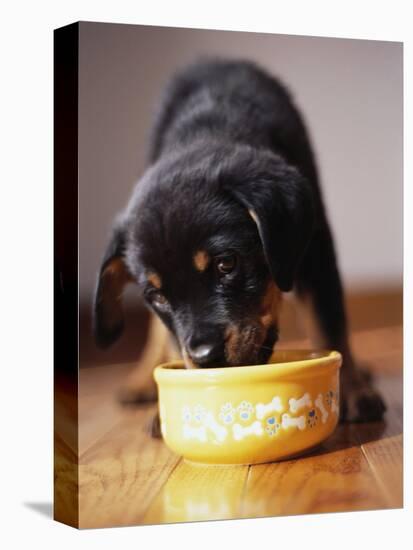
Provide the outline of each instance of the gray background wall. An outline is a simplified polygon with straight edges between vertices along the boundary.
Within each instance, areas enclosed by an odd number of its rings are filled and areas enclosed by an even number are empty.
[[[305,117],[317,156],[325,198],[334,232],[346,290],[401,285],[402,274],[402,45],[398,43],[232,32],[88,23],[82,23],[80,33],[79,128],[79,259],[81,299],[89,301],[113,217],[126,203],[133,186],[144,170],[146,139],[159,92],[175,69],[203,54],[253,59],[287,84]]]

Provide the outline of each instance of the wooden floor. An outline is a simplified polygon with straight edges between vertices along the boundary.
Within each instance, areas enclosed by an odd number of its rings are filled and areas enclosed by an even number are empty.
[[[152,439],[145,433],[145,426],[153,410],[151,406],[135,410],[122,408],[116,402],[114,393],[131,366],[123,365],[88,368],[80,370],[79,420],[80,426],[79,440],[80,460],[79,476],[80,492],[79,527],[86,528],[221,519],[391,508],[403,507],[402,483],[402,327],[389,327],[354,333],[353,344],[358,360],[369,364],[376,374],[378,384],[387,401],[388,411],[384,422],[359,425],[340,425],[332,437],[314,452],[298,459],[264,465],[227,467],[189,465],[168,450],[162,441]],[[289,347],[305,347],[308,343],[289,343]]]

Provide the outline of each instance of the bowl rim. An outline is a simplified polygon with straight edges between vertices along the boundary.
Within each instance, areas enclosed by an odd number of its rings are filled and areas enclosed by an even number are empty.
[[[238,384],[243,381],[262,381],[270,379],[274,381],[288,377],[309,376],[333,369],[339,369],[342,364],[342,356],[338,351],[332,350],[277,350],[272,354],[271,361],[275,357],[292,353],[308,353],[311,357],[291,361],[271,362],[261,365],[251,365],[235,367],[225,367],[198,369],[181,369],[184,363],[181,359],[161,364],[154,369],[154,378],[158,384],[169,383],[174,384],[179,381],[179,384],[201,384],[218,382],[222,383],[229,382]]]

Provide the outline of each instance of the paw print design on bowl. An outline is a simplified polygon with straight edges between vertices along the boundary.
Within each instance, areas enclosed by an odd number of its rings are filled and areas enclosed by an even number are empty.
[[[187,423],[189,423],[192,419],[192,414],[189,406],[186,406],[182,407],[182,420]]]
[[[254,409],[251,403],[247,401],[243,401],[238,405],[237,409],[240,420],[245,421],[247,421],[251,419],[252,415]]]
[[[318,418],[318,416],[315,409],[311,409],[308,413],[307,422],[308,426],[312,428],[313,427],[317,424]]]
[[[201,405],[197,405],[194,407],[193,418],[196,423],[201,423],[205,420],[207,412],[205,408]]]
[[[234,422],[236,411],[232,405],[233,404],[228,402],[221,406],[220,410],[219,417],[223,423],[227,424],[231,424]]]
[[[267,418],[266,423],[265,430],[271,437],[275,435],[280,427],[280,425],[276,420],[274,416],[270,416],[272,417]]]

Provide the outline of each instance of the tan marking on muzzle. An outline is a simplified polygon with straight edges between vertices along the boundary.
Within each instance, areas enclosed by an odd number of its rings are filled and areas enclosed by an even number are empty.
[[[248,321],[244,320],[244,325],[231,324],[225,331],[225,354],[228,364],[235,365],[254,363],[258,352],[266,336],[266,331],[257,319],[252,319]]]
[[[193,257],[193,262],[196,269],[200,272],[201,272],[205,271],[208,266],[210,262],[210,257],[207,252],[203,250],[200,250],[196,252],[196,253]]]
[[[157,289],[161,289],[162,285],[162,281],[161,278],[158,273],[154,272],[155,271],[151,271],[146,274],[147,279],[152,286],[153,286]]]
[[[231,325],[226,328],[225,334],[225,352],[226,358],[229,363],[233,363],[237,362],[240,351],[240,339],[241,333],[239,327],[236,325]]]
[[[280,290],[272,280],[268,285],[267,289],[262,299],[260,311],[248,319],[244,319],[240,325],[232,324],[228,326],[225,332],[225,353],[227,361],[232,365],[241,364],[245,364],[255,361],[258,353],[266,338],[268,331],[271,326],[278,328],[278,322],[280,310],[282,294]]]
[[[272,325],[278,326],[279,315],[280,313],[282,301],[282,293],[274,281],[270,281],[267,288],[266,292],[261,303],[261,308],[260,321],[263,327],[267,329]]]

